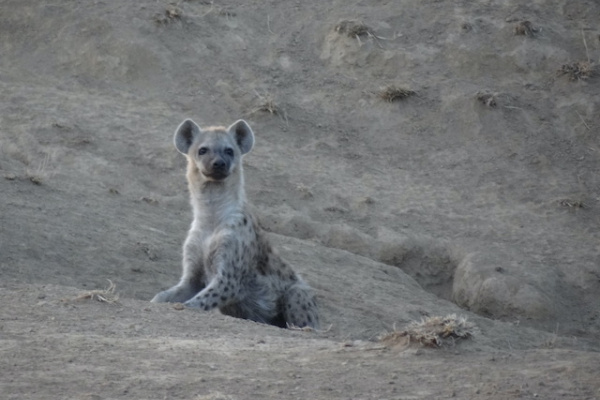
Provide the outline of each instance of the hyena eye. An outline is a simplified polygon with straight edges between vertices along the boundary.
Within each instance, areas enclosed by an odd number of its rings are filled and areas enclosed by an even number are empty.
[[[205,147],[200,147],[198,151],[198,155],[203,155],[207,153],[208,149]]]
[[[224,151],[226,155],[231,156],[235,155],[234,154],[234,152],[232,148],[226,148]]]

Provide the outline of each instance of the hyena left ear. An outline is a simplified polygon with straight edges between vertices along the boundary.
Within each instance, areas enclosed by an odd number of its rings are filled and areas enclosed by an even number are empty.
[[[234,137],[240,149],[242,154],[246,154],[252,149],[254,142],[254,135],[252,130],[247,122],[243,120],[238,120],[226,129],[234,136]]]

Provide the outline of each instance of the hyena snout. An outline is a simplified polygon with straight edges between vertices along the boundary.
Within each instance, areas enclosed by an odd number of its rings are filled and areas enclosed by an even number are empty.
[[[220,180],[224,179],[228,177],[231,164],[229,161],[224,159],[220,157],[216,157],[204,163],[203,174],[211,179]]]

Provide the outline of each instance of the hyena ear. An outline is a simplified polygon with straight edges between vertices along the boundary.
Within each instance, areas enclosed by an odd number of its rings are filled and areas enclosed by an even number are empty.
[[[194,139],[200,135],[201,131],[200,127],[191,119],[187,119],[179,125],[175,132],[174,139],[174,144],[177,150],[183,154],[187,156],[188,151],[194,140]]]
[[[243,120],[238,120],[226,129],[234,136],[234,137],[240,149],[242,154],[246,154],[252,149],[254,142],[254,135],[252,130],[247,122]]]

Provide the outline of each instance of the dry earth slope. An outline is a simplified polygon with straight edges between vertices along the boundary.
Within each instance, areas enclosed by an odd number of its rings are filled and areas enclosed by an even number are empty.
[[[593,1],[417,1],[287,2],[265,1],[65,1],[1,0],[0,11],[0,293],[4,306],[0,316],[0,391],[10,398],[280,398],[284,396],[319,398],[503,398],[532,397],[598,398],[600,311],[600,69],[600,5]],[[221,316],[149,304],[146,300],[178,279],[181,246],[190,218],[182,161],[170,142],[173,129],[186,116],[205,124],[227,124],[243,116],[258,135],[255,150],[245,158],[248,195],[279,250],[318,291],[326,332],[288,332]],[[443,351],[392,351],[373,341],[381,334],[425,317],[455,313],[466,316],[478,327],[474,338]],[[89,300],[85,291],[106,288],[110,279],[121,297],[115,305]]]

